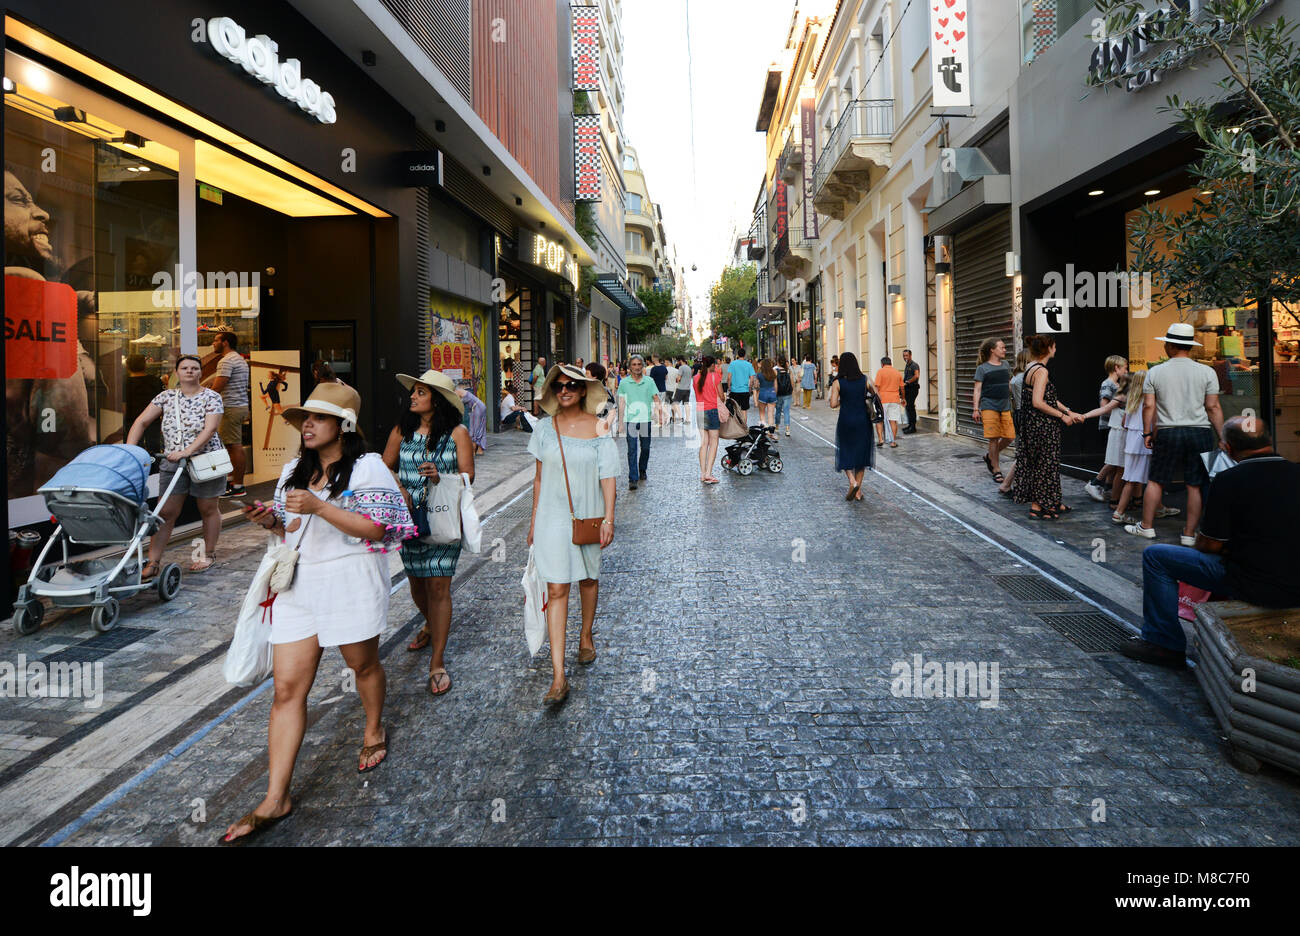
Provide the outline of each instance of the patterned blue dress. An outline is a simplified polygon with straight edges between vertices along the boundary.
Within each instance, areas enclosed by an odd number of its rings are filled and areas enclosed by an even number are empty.
[[[418,474],[418,466],[425,461],[433,462],[444,480],[455,479],[458,473],[458,465],[456,445],[451,433],[445,435],[435,452],[425,452],[426,436],[416,432],[410,440],[403,440],[400,448],[397,473],[402,486],[411,494],[413,505],[417,507],[424,505],[426,480]],[[453,576],[461,549],[461,543],[438,545],[425,544],[411,538],[402,544],[401,555],[408,576],[422,578]]]

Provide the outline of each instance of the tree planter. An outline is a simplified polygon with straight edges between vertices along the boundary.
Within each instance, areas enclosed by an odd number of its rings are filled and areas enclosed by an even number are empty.
[[[1278,610],[1263,609],[1241,601],[1203,603],[1196,609],[1193,638],[1200,662],[1195,673],[1229,742],[1234,762],[1245,770],[1258,771],[1261,760],[1300,774],[1300,670],[1247,654],[1241,649],[1228,624],[1271,620],[1283,621],[1300,619],[1300,609]]]

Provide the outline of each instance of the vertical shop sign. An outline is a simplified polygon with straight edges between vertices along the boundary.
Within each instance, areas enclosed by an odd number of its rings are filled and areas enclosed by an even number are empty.
[[[788,205],[788,195],[787,186],[780,176],[784,166],[779,166],[775,189],[776,243],[774,254],[778,260],[785,256],[789,250]]]
[[[599,6],[571,5],[572,34],[571,39],[571,50],[573,73],[573,91],[600,91],[600,81]]]
[[[601,126],[599,114],[574,115],[574,159],[575,201],[600,201],[602,197],[601,170]]]
[[[801,101],[801,145],[803,163],[802,170],[803,186],[804,240],[816,240],[819,236],[817,215],[813,203],[815,193],[814,188],[816,125],[816,103],[814,99],[808,98]]]
[[[971,25],[967,10],[968,0],[930,0],[931,75],[933,92],[933,104],[934,108],[969,107],[973,104],[970,87],[971,64],[969,32]]]

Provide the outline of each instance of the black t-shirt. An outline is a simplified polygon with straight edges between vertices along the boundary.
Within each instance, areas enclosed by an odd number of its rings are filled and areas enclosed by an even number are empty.
[[[1260,456],[1247,459],[1216,476],[1209,489],[1200,531],[1205,537],[1227,542],[1223,553],[1229,584],[1246,601],[1267,607],[1300,606],[1300,578],[1295,571],[1295,557],[1300,546],[1300,466],[1279,456]]]
[[[666,387],[667,367],[661,364],[653,366],[650,370],[650,376],[655,383],[658,391],[661,393],[666,391]]]

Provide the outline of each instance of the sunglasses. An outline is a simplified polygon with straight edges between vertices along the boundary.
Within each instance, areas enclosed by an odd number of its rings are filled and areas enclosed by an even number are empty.
[[[553,384],[554,389],[556,393],[565,392],[577,392],[581,384],[571,381],[558,381]]]

